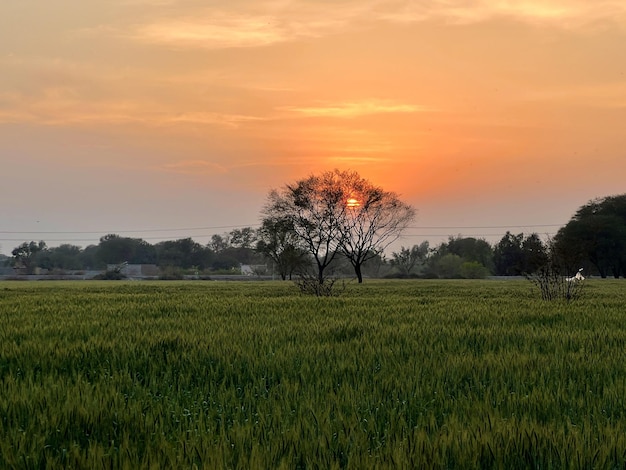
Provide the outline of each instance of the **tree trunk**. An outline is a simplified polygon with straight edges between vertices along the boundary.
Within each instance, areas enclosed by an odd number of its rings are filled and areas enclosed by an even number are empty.
[[[361,268],[361,263],[356,263],[352,266],[354,266],[355,273],[357,277],[358,281],[359,285],[360,284],[363,282],[363,278]]]
[[[324,282],[324,278],[323,274],[324,268],[321,264],[318,263],[318,281],[319,285],[322,285]]]

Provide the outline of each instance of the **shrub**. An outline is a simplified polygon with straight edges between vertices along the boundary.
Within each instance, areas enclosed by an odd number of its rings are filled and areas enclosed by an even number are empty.
[[[460,272],[462,277],[468,279],[482,279],[486,278],[489,274],[488,270],[485,266],[480,263],[476,261],[467,261],[462,264],[460,268]]]
[[[339,278],[324,278],[321,283],[316,276],[302,273],[294,282],[302,294],[313,295],[320,297],[330,297],[336,295],[340,292],[344,291],[346,286],[345,281],[342,281],[340,290],[335,286]]]
[[[97,280],[121,280],[126,279],[126,276],[120,272],[116,270],[112,270],[114,271],[106,271],[103,273],[97,275],[92,279]]]
[[[182,269],[178,267],[172,266],[167,266],[161,269],[161,273],[159,277],[160,280],[182,280],[184,277]]]
[[[584,280],[567,280],[561,269],[556,265],[552,263],[548,263],[531,274],[527,274],[526,278],[532,282],[539,290],[543,300],[565,300],[570,301],[579,298],[583,292]]]

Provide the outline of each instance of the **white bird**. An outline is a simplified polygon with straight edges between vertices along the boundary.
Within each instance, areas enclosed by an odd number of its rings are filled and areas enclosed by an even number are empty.
[[[566,280],[568,282],[576,282],[585,280],[585,278],[582,274],[583,268],[580,268],[576,274],[572,277],[567,277]]]

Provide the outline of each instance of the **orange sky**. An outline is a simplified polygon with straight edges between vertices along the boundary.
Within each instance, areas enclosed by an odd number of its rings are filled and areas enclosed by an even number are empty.
[[[65,241],[84,246],[111,232],[153,241],[190,236],[201,243],[234,225],[254,225],[268,189],[332,168],[354,169],[372,181],[399,193],[419,211],[415,227],[400,243],[409,245],[459,234],[499,239],[505,231],[553,233],[588,199],[626,192],[626,2],[613,0],[442,0],[244,1],[156,0],[24,0],[0,3],[0,159],[3,179],[0,189],[0,252],[8,253],[23,241],[44,239],[51,247]]]

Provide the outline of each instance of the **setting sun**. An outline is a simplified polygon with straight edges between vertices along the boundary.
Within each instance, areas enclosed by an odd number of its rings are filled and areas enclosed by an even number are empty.
[[[351,198],[347,200],[347,207],[353,208],[361,206],[358,200],[354,198]]]

